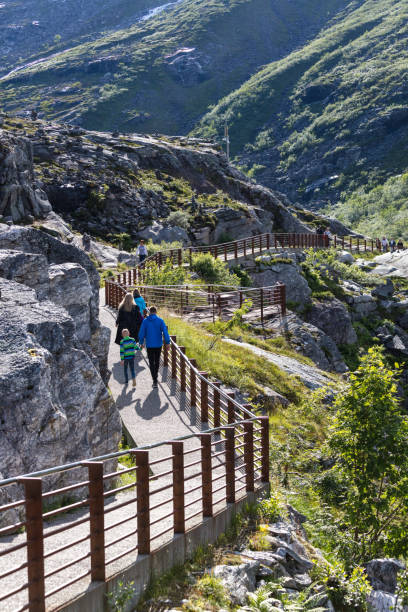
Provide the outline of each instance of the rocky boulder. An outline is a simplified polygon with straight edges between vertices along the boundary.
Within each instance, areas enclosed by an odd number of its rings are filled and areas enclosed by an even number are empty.
[[[170,242],[179,241],[186,245],[189,243],[189,237],[186,230],[178,226],[170,227],[157,222],[154,222],[151,226],[139,232],[140,239],[148,240],[152,240],[153,243],[158,244],[162,242]]]
[[[397,582],[398,572],[405,570],[405,565],[396,559],[388,558],[382,559],[374,559],[368,562],[365,567],[368,578],[373,589],[383,591],[387,593],[395,593]]]
[[[322,302],[314,302],[312,307],[305,316],[308,322],[318,327],[338,344],[353,344],[357,342],[357,335],[352,325],[352,321],[349,313],[345,306],[337,299],[333,299]]]
[[[76,334],[76,325],[66,309],[49,301],[38,301],[34,290],[13,281],[0,279],[0,386],[1,402],[0,455],[1,479],[115,451],[120,440],[121,428],[119,415],[98,370]],[[51,476],[46,482],[47,487],[62,486],[71,480],[71,472]]]
[[[247,600],[247,593],[255,591],[256,585],[256,576],[260,566],[259,561],[251,561],[238,565],[222,565],[216,566],[213,570],[213,576],[221,580],[229,594],[232,602],[236,605],[244,605]]]
[[[288,263],[274,263],[265,270],[257,273],[253,273],[254,286],[259,287],[265,287],[274,285],[278,282],[283,282],[286,286],[286,300],[295,303],[300,306],[308,302],[311,295],[311,291],[306,280],[300,272],[298,266],[288,259]]]
[[[51,206],[45,193],[36,183],[34,176],[32,146],[29,140],[25,138],[13,136],[0,129],[0,216],[15,222],[27,219],[32,220],[46,216],[51,210]]]

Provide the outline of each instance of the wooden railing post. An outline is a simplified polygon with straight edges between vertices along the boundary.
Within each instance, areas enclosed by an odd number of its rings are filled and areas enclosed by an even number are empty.
[[[271,249],[270,248],[270,233],[267,233],[267,250]]]
[[[227,395],[230,398],[227,403],[228,420],[228,424],[230,424],[234,423],[236,419],[235,414],[235,405],[233,401],[232,401],[235,397],[235,393],[233,392],[228,392]]]
[[[180,359],[180,387],[181,391],[185,392],[186,390],[186,361],[181,356]],[[185,354],[187,348],[183,347],[179,347],[181,352],[181,353]]]
[[[91,565],[91,577],[92,581],[100,581],[104,582],[106,577],[105,564],[105,548],[104,515],[104,503],[103,466],[103,462],[96,462],[88,461],[83,463],[83,466],[88,468],[89,490],[90,533]]]
[[[226,503],[235,503],[235,429],[232,427],[227,427],[225,430],[225,451],[226,473]]]
[[[246,491],[250,492],[254,491],[254,451],[253,428],[254,430],[253,422],[244,422],[244,458],[245,462],[246,482]]]
[[[182,441],[172,441],[173,467],[173,490],[174,526],[174,533],[185,533],[185,501],[184,478],[184,447]]]
[[[44,544],[43,527],[42,504],[42,482],[41,478],[20,478],[18,482],[24,486],[25,496],[26,525],[28,576],[28,584],[29,612],[45,612],[45,589],[44,566]]]
[[[279,282],[280,300],[281,310],[281,314],[282,316],[286,316],[286,288],[285,284]]]
[[[137,502],[137,523],[138,545],[138,554],[150,554],[150,502],[149,479],[149,452],[144,450],[136,450],[130,452],[135,456],[136,464],[136,480]]]
[[[163,365],[164,367],[168,367],[169,361],[169,349],[167,344],[165,343],[164,342],[163,349]]]
[[[212,469],[211,446],[211,434],[200,434],[201,444],[202,479],[203,515],[205,517],[213,517],[212,485]]]
[[[208,384],[207,380],[208,374],[207,372],[200,372],[200,374],[203,378],[200,379],[201,401],[201,423],[208,423]]]
[[[182,264],[182,249],[178,249],[178,265],[181,266]]]
[[[109,305],[109,284],[106,279],[105,282],[105,306],[108,305]]]
[[[175,344],[176,344],[177,338],[176,336],[170,336],[173,342],[171,345],[171,376],[174,380],[177,376],[177,352]]]
[[[261,316],[261,320],[262,326],[264,323],[264,292],[263,288],[260,288],[260,298]]]
[[[196,374],[195,369],[197,368],[197,364],[195,359],[190,359],[190,365],[191,363],[190,370],[190,405],[193,407],[197,406],[197,395]]]
[[[234,243],[234,258],[237,259],[238,259],[238,244],[236,240]]]
[[[189,250],[189,263],[191,269],[192,266],[192,247],[190,247]]]
[[[220,394],[219,389],[221,385],[221,382],[217,381],[213,383],[214,387],[213,392],[213,408],[214,414],[213,427],[216,428],[220,427]]]
[[[263,483],[269,483],[270,472],[269,453],[269,417],[265,416],[260,418],[261,428],[261,479]]]

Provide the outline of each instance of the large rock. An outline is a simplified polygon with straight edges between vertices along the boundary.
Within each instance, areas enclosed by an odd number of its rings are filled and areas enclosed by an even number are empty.
[[[232,566],[224,565],[216,566],[213,571],[213,576],[221,580],[224,586],[230,595],[232,603],[236,605],[245,605],[247,598],[247,593],[255,591],[256,585],[256,576],[260,566],[259,561],[250,561],[250,562]]]
[[[155,221],[151,226],[146,228],[143,230],[138,232],[139,237],[145,240],[152,240],[153,243],[158,244],[162,242],[169,242],[180,241],[185,245],[189,243],[189,237],[186,230],[178,226],[165,226]]]
[[[286,300],[295,303],[299,306],[306,303],[310,300],[311,291],[306,280],[301,274],[297,265],[296,265],[288,259],[289,263],[276,263],[271,265],[265,270],[261,272],[253,274],[254,287],[263,287],[275,285],[278,281],[284,283],[286,287]]]
[[[386,299],[392,296],[394,292],[394,286],[391,280],[387,278],[385,282],[383,282],[376,287],[371,292],[373,296],[378,297],[381,299]]]
[[[352,321],[349,312],[341,302],[337,299],[333,299],[322,302],[315,302],[310,310],[306,314],[307,321],[319,328],[323,331],[338,344],[353,344],[357,342],[357,335],[352,325]]]
[[[120,440],[121,428],[119,415],[99,372],[77,337],[75,323],[66,310],[49,301],[38,302],[34,290],[12,281],[0,279],[0,392],[2,400],[0,411],[2,425],[0,431],[0,477],[5,478],[115,451]],[[67,472],[47,478],[45,487],[61,486],[70,481],[71,473]]]
[[[353,264],[355,260],[354,259],[353,255],[347,251],[341,251],[337,256],[337,260],[342,263],[351,264]]]
[[[406,612],[406,606],[399,605],[396,608],[397,601],[396,596],[389,593],[378,590],[372,590],[367,599],[368,602],[372,611],[373,612]]]
[[[216,226],[212,237],[214,242],[217,243],[222,235],[228,235],[232,240],[239,239],[245,236],[271,231],[271,215],[267,215],[263,223],[254,210],[250,208],[246,209],[236,209],[225,207],[227,208],[221,208],[215,211]]]
[[[396,559],[388,558],[381,559],[373,559],[365,565],[368,578],[373,588],[373,589],[387,592],[388,593],[395,593],[397,582],[398,572],[405,570],[405,565]]]
[[[51,211],[51,206],[45,193],[35,183],[33,166],[32,145],[26,138],[12,136],[0,130],[0,215],[6,218],[10,217],[15,222],[25,219],[29,216],[36,218],[41,218]]]
[[[46,257],[42,254],[24,253],[17,251],[6,249],[0,251],[0,276],[9,280],[14,280],[34,289],[39,300],[44,299],[48,295],[49,287],[48,262]]]

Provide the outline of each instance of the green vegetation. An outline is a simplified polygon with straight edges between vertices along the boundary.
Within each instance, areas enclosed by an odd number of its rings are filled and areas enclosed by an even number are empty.
[[[170,332],[177,336],[179,344],[186,346],[188,354],[192,355],[196,359],[200,370],[209,372],[214,378],[222,380],[227,384],[248,393],[254,398],[258,395],[263,393],[263,385],[269,386],[293,401],[298,402],[304,386],[295,378],[288,375],[279,368],[265,359],[257,356],[247,349],[229,344],[221,341],[217,343],[216,350],[209,350],[213,342],[213,337],[199,327],[173,316],[166,316]]]
[[[405,95],[408,60],[404,42],[408,29],[407,21],[408,7],[403,0],[367,0],[352,4],[305,46],[263,67],[237,89],[221,100],[205,115],[195,133],[202,136],[220,136],[226,121],[229,127],[233,152],[248,165],[262,161],[265,152],[269,152],[272,166],[257,172],[257,178],[273,182],[287,174],[298,187],[290,195],[308,202],[315,199],[335,203],[341,192],[350,193],[364,185],[371,187],[381,184],[388,177],[407,170],[408,156],[405,145],[408,127],[408,114]],[[304,167],[311,168],[304,180],[298,183]],[[312,185],[318,179],[324,179],[317,186]]]
[[[240,279],[236,274],[231,274],[227,264],[219,259],[215,259],[210,253],[200,253],[193,256],[192,261],[191,270],[199,275],[201,279],[210,284],[229,285],[238,287],[240,283]]]
[[[352,226],[358,231],[371,236],[381,236],[386,234],[388,238],[393,238],[397,241],[401,236],[404,242],[408,241],[408,172],[390,178],[384,183],[372,189],[363,187],[342,199],[333,211],[336,216],[346,224]]]

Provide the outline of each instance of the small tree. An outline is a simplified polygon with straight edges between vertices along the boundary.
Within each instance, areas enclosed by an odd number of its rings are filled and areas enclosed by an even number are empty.
[[[361,551],[361,558],[367,558],[383,550],[396,555],[408,552],[408,539],[405,520],[408,509],[408,419],[400,410],[397,395],[397,380],[401,369],[397,364],[394,372],[385,363],[382,349],[374,346],[362,359],[360,367],[351,375],[349,389],[335,400],[337,412],[329,443],[338,458],[338,468],[348,485],[344,506],[345,518]]]

